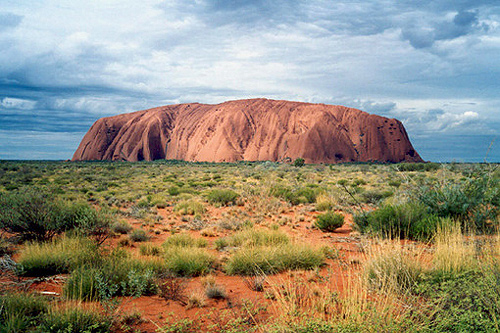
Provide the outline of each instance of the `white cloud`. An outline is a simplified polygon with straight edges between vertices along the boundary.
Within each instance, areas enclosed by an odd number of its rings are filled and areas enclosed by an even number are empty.
[[[34,109],[36,105],[36,101],[29,100],[16,98],[6,97],[1,100],[0,105],[2,107],[6,109],[28,110],[30,110]]]

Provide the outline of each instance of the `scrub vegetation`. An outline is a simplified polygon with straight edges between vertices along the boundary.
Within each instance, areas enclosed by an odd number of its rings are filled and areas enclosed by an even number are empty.
[[[176,161],[137,162],[56,162],[0,161],[0,332],[396,332],[500,332],[500,168],[495,164],[371,164],[309,165],[296,160],[293,164],[262,162],[220,163],[191,163]]]

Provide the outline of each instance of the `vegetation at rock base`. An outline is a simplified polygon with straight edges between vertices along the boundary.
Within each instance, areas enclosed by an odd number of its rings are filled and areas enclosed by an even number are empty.
[[[494,164],[394,164],[295,165],[268,162],[212,163],[189,163],[178,161],[123,163],[96,162],[76,163],[54,162],[0,161],[0,332],[131,332],[139,330],[165,332],[422,332],[492,332],[500,330],[500,237],[499,232],[500,168]],[[153,304],[145,312],[143,304]]]

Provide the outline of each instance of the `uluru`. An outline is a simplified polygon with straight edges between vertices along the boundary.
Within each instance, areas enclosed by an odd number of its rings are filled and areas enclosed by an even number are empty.
[[[263,99],[250,99],[224,102],[216,105],[194,103],[170,105],[98,119],[86,134],[73,156],[72,161],[93,160],[134,161],[163,159],[174,160],[219,162],[254,161],[290,161],[300,157],[307,163],[376,162],[422,162],[421,158],[412,145],[405,129],[400,121],[370,114],[360,110],[343,106]]]

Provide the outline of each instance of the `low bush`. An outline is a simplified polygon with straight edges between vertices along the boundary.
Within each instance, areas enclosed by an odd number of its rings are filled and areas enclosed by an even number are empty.
[[[208,195],[208,201],[213,204],[218,204],[226,206],[229,204],[236,204],[236,200],[238,199],[239,195],[239,194],[231,190],[227,189],[216,189],[211,191]]]
[[[359,195],[360,197],[362,202],[372,204],[377,204],[384,199],[389,197],[393,195],[393,193],[394,192],[385,190],[386,191],[376,190],[368,190],[363,192]]]
[[[52,239],[56,235],[60,234],[68,230],[75,229],[80,233],[90,236],[102,236],[102,234],[106,234],[109,229],[110,218],[108,214],[103,211],[97,211],[86,203],[82,202],[72,203],[56,199],[53,195],[43,190],[33,189],[24,192],[4,193],[0,193],[0,228],[12,234],[18,234],[27,240],[45,241]]]
[[[279,198],[283,199],[289,202],[293,205],[308,203],[315,203],[318,192],[319,190],[308,187],[304,187],[296,189],[293,189],[280,185],[270,188],[270,195]]]
[[[393,205],[385,205],[378,209],[372,212],[359,214],[354,216],[355,227],[362,232],[376,234],[384,237],[405,239],[428,240],[435,234],[438,227],[449,222],[449,220],[442,219],[435,215],[429,213],[427,207],[419,203],[413,202],[408,202],[403,204]]]
[[[439,272],[430,272],[421,281],[417,289],[417,294],[424,297],[429,301],[427,310],[423,314],[428,320],[429,331],[436,332],[495,332],[499,331],[500,315],[500,273],[497,268],[484,266],[480,269],[465,271],[459,274],[443,275]]]
[[[243,247],[231,256],[225,266],[225,271],[231,275],[251,275],[274,274],[286,270],[313,269],[323,264],[325,257],[322,251],[309,246],[290,243],[278,246],[267,246]]]
[[[421,172],[426,171],[433,171],[438,169],[442,166],[438,163],[399,163],[394,166],[394,170],[404,172],[413,171],[417,171]]]
[[[452,181],[442,182],[434,186],[426,187],[417,190],[416,199],[429,208],[430,212],[441,217],[450,217],[461,222],[462,226],[480,233],[491,233],[497,230],[499,226],[500,207],[500,178],[492,176],[490,171],[485,167],[458,181]]]
[[[174,186],[170,186],[172,187],[169,187],[167,191],[169,195],[174,196],[176,196],[180,194],[181,192],[179,188],[180,187]]]
[[[112,216],[110,212],[103,208],[98,211],[85,202],[77,202],[75,203],[65,203],[61,204],[62,208],[60,214],[62,219],[69,225],[69,229],[73,229],[78,235],[85,237],[90,237],[97,241],[99,245],[108,237],[112,220]]]
[[[117,221],[119,222],[115,222],[111,227],[111,229],[114,233],[121,234],[128,234],[132,229],[132,228],[129,223],[128,223],[125,221]]]
[[[135,242],[144,242],[149,240],[149,237],[143,229],[134,229],[130,234],[129,236],[130,240],[134,241]]]
[[[28,276],[43,276],[63,273],[67,273],[79,266],[92,262],[100,262],[100,257],[98,249],[94,243],[87,239],[79,237],[76,238],[64,237],[45,243],[28,243],[21,251],[18,263],[20,264],[19,273]]]
[[[293,166],[297,167],[301,167],[305,165],[305,161],[304,159],[299,157],[300,158],[295,159],[293,165]]]
[[[57,234],[61,233],[68,229],[69,227],[65,220],[60,218],[58,212],[61,208],[54,202],[49,194],[42,191],[32,190],[23,193],[19,192],[9,193],[0,193],[0,223],[0,227],[10,233],[21,235],[24,239],[31,240],[49,240]]]
[[[168,275],[159,278],[158,283],[158,295],[164,299],[168,301],[168,300],[177,301],[183,304],[187,304],[186,290],[187,284],[185,278],[180,278]]]
[[[173,211],[178,213],[182,215],[203,215],[206,211],[206,210],[202,203],[199,202],[194,200],[185,200],[187,201],[182,201],[176,204],[173,210]]]
[[[332,232],[341,227],[344,223],[344,217],[342,214],[333,212],[334,211],[328,211],[328,212],[318,215],[314,224],[317,228],[323,231],[330,232]]]

